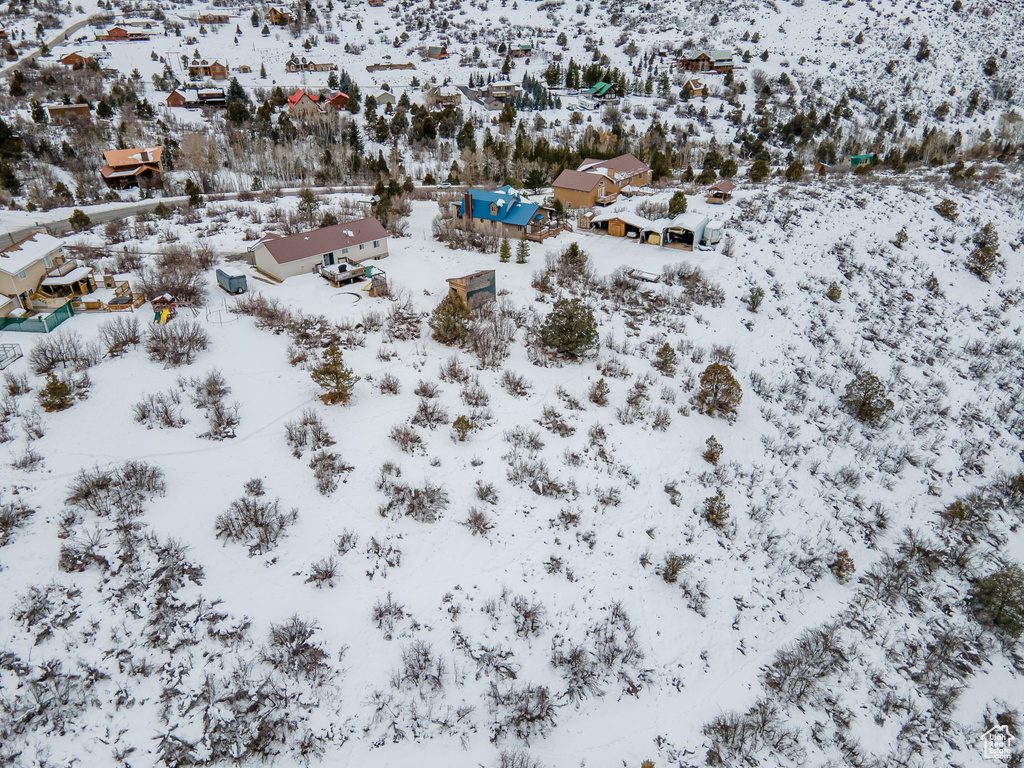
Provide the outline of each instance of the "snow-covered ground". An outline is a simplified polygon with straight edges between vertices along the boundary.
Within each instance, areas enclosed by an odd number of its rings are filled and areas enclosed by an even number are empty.
[[[360,378],[348,405],[324,406],[306,364],[288,364],[301,342],[229,312],[236,300],[217,289],[209,270],[206,307],[171,322],[195,321],[211,340],[191,365],[167,369],[138,348],[88,368],[88,396],[64,412],[40,413],[35,393],[45,382],[22,358],[6,372],[27,375],[31,390],[3,403],[9,462],[0,469],[1,500],[36,510],[0,549],[0,689],[23,726],[5,720],[4,756],[17,764],[82,760],[94,765],[171,765],[242,753],[256,741],[255,721],[287,742],[266,747],[281,766],[321,753],[326,765],[495,765],[525,750],[543,765],[703,765],[709,748],[729,765],[744,756],[786,764],[987,765],[976,742],[991,717],[1014,710],[1024,698],[1017,645],[1002,646],[964,606],[969,579],[1024,557],[1020,499],[995,507],[976,525],[970,558],[955,559],[958,528],[940,525],[939,510],[1022,466],[1020,209],[1014,174],[958,191],[923,173],[748,189],[722,208],[691,194],[688,209],[726,219],[728,249],[687,253],[579,231],[531,246],[528,265],[448,248],[429,237],[435,202],[413,202],[408,238],[393,238],[385,269],[393,299],[333,288],[314,274],[272,285],[247,268],[250,292],[340,326],[345,361]],[[445,278],[495,268],[502,317],[519,327],[506,359],[485,369],[472,352],[433,342],[423,319],[447,292]],[[584,297],[600,321],[600,348],[581,362],[532,361],[528,340],[554,300],[530,287],[547,261],[573,242],[587,254],[595,277],[554,285],[554,293]],[[149,538],[126,547],[129,532],[69,496],[79,474],[117,469],[131,460],[161,469],[166,492],[145,498],[134,521]],[[273,548],[260,555],[216,537],[216,522],[254,477],[295,517]],[[149,253],[174,238],[239,251],[274,203],[210,203],[198,225],[170,220],[136,246]],[[285,433],[307,410],[322,419],[347,470],[329,495],[317,492],[309,448],[294,458]],[[725,362],[742,386],[743,400],[733,422],[699,414],[690,401],[711,361]],[[207,420],[188,395],[213,368],[221,372],[240,419],[234,438],[206,440]],[[878,375],[895,407],[878,428],[859,423],[838,401],[861,369]],[[985,284],[963,268],[975,232],[990,220],[998,229],[1005,268]],[[133,419],[136,402],[177,390],[184,427],[149,429]],[[817,634],[808,678],[781,672],[780,652],[835,621],[839,628]],[[436,522],[416,520],[385,504],[402,484],[435,501]],[[309,641],[273,642],[268,633],[294,615],[318,627]],[[672,283],[636,285],[615,276],[621,266],[659,273],[683,262]],[[90,343],[111,316],[82,314],[59,328]],[[720,491],[729,509],[720,528],[700,516],[706,500]],[[315,563],[335,558],[334,587],[307,582]],[[757,705],[761,726],[730,729],[721,724]],[[666,341],[679,359],[671,375],[651,365]],[[414,424],[425,403],[439,405],[445,417],[433,427]],[[406,453],[390,434],[404,424],[423,441]],[[450,424],[465,413],[482,425],[459,442]],[[178,541],[203,577],[182,567],[164,543]],[[501,383],[507,372],[526,379],[527,394],[516,397]],[[660,576],[670,553],[685,558],[675,582]],[[711,435],[724,447],[717,467],[701,457]],[[945,196],[960,205],[954,223],[932,209]],[[76,572],[62,547],[97,555]],[[939,637],[956,652],[934,677]],[[832,572],[842,550],[853,560],[844,582]],[[599,378],[608,384],[607,406],[587,397]],[[766,291],[757,313],[743,302],[755,285]],[[38,588],[31,618],[11,612]],[[32,451],[42,459],[30,471],[10,466]],[[37,338],[2,332],[28,354]],[[386,376],[398,380],[397,395],[380,391]],[[148,305],[136,313],[146,332],[152,327]]]

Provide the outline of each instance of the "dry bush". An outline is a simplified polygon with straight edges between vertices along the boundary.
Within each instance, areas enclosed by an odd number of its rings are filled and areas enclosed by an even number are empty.
[[[494,525],[483,511],[476,507],[471,507],[467,515],[467,519],[462,524],[474,535],[485,537]]]
[[[145,343],[146,350],[151,360],[164,363],[165,368],[175,367],[191,364],[197,354],[208,347],[209,337],[199,324],[194,321],[182,321],[166,325],[156,325],[149,330]]]
[[[305,583],[311,583],[318,588],[328,587],[333,588],[335,584],[338,563],[335,557],[331,556],[312,564],[310,568],[310,573],[305,580]]]
[[[354,467],[345,463],[339,455],[333,452],[323,450],[313,454],[309,465],[313,470],[318,492],[324,495],[328,495],[338,488],[338,478],[353,471]]]
[[[134,421],[145,425],[147,429],[160,428],[182,428],[187,422],[180,411],[180,396],[177,390],[172,388],[165,393],[159,393],[148,395],[133,406]]]
[[[8,502],[0,507],[0,547],[7,545],[10,541],[15,531],[24,526],[29,518],[35,514],[35,510],[27,507],[20,500],[16,502]]]
[[[300,458],[307,446],[314,453],[334,445],[335,441],[328,432],[319,415],[313,409],[305,409],[299,418],[285,424],[286,438],[288,444],[296,458]]]
[[[61,330],[56,333],[49,335],[37,342],[28,355],[28,362],[33,372],[40,375],[52,372],[57,368],[71,368],[76,371],[83,371],[98,363],[100,359],[100,348],[94,343],[86,343],[78,332],[67,332]]]
[[[451,212],[451,208],[445,209],[432,221],[432,234],[435,239],[445,243],[452,249],[477,251],[481,253],[497,253],[501,239],[497,233],[476,228],[471,224],[467,224]]]
[[[143,266],[138,272],[139,276],[135,290],[150,300],[165,294],[169,295],[177,301],[190,302],[196,306],[201,306],[205,297],[205,283],[202,264],[189,249],[181,246],[167,247],[158,258],[154,267]]]
[[[319,629],[315,622],[302,620],[296,614],[283,623],[271,626],[267,645],[262,654],[262,659],[278,671],[293,678],[303,678],[316,684],[324,681],[329,670],[328,655],[320,646],[312,643],[312,638]]]
[[[99,336],[110,357],[118,357],[141,343],[141,331],[138,319],[133,315],[120,315],[101,325],[99,329]]]
[[[522,375],[506,370],[501,379],[501,386],[514,397],[523,397],[528,393],[532,386]]]
[[[249,555],[263,554],[273,549],[286,528],[297,520],[297,510],[293,509],[288,513],[281,511],[279,498],[272,501],[265,499],[261,484],[250,483],[244,495],[231,503],[227,511],[217,517],[215,524],[216,536],[231,542],[245,544],[249,546]]]
[[[425,451],[422,438],[412,427],[404,424],[394,425],[389,435],[390,437],[404,453],[414,454],[418,451]]]
[[[399,482],[400,471],[392,465],[384,465],[376,487],[386,495],[387,501],[379,507],[381,517],[405,515],[419,522],[431,523],[436,522],[449,503],[448,492],[441,486],[436,486],[428,481],[420,488],[415,488],[407,484]]]

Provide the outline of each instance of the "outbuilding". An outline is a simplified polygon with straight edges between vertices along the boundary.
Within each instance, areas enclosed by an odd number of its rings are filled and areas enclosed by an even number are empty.
[[[669,225],[663,230],[661,245],[686,250],[692,250],[703,240],[705,229],[709,221],[708,217],[697,213],[683,213],[673,219]]]

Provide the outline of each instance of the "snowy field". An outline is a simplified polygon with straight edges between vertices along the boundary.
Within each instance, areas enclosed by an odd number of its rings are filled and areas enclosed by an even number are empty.
[[[245,266],[250,289],[293,313],[324,317],[304,339],[237,313],[208,270],[205,306],[170,323],[196,322],[210,340],[189,365],[170,368],[149,359],[143,345],[79,371],[82,398],[62,413],[42,413],[35,394],[45,382],[28,364],[35,336],[1,333],[27,353],[5,373],[27,377],[29,391],[5,396],[2,434],[10,460],[0,468],[4,509],[25,509],[0,550],[0,689],[19,722],[6,721],[1,756],[15,764],[180,765],[263,753],[284,766],[322,755],[324,765],[630,765],[740,764],[741,756],[770,764],[987,765],[976,742],[982,732],[1024,700],[1020,649],[979,624],[965,605],[970,580],[1024,557],[1020,499],[1000,492],[999,477],[1020,474],[1024,433],[1020,203],[1015,175],[956,190],[924,174],[766,186],[718,208],[691,194],[688,209],[725,219],[727,240],[714,251],[679,252],[581,231],[531,245],[528,265],[447,248],[429,237],[435,202],[413,202],[408,238],[392,238],[386,270],[392,299],[332,287],[313,274],[273,285]],[[516,329],[506,356],[489,368],[470,351],[434,342],[424,320],[448,290],[444,278],[495,268],[500,308],[486,321]],[[131,241],[145,254],[176,242],[239,252],[278,203],[209,203],[199,223],[162,222],[154,235]],[[596,311],[601,345],[581,362],[553,359],[530,342],[557,295],[580,296]],[[238,499],[280,501],[284,532],[263,552],[217,537],[218,519]],[[309,372],[329,335],[341,340],[346,362],[360,378],[348,405],[324,406]],[[691,403],[702,370],[715,361],[728,365],[743,391],[734,421],[702,415]],[[337,488],[318,492],[308,445],[297,459],[286,437],[310,411],[333,438]],[[865,369],[877,375],[895,406],[879,426],[863,425],[839,404],[848,383]],[[233,438],[213,440],[193,382],[220,370],[239,419]],[[975,232],[993,222],[1004,267],[986,284],[964,269]],[[163,472],[143,490],[130,479],[74,497],[72,485],[140,461]],[[136,402],[176,391],[181,427],[149,428],[135,420]],[[588,255],[590,272],[551,273],[551,294],[531,287],[572,241]],[[997,499],[966,531],[937,514],[973,492]],[[74,316],[58,332],[93,344],[110,315]],[[671,276],[656,285],[622,279],[621,266]],[[666,341],[678,360],[670,373],[651,364]],[[451,423],[465,413],[480,426],[460,442]],[[701,512],[719,492],[728,510],[713,523]],[[945,196],[959,204],[955,222],[933,210]],[[716,466],[702,457],[713,435],[723,448]],[[334,577],[316,583],[316,564],[334,561]],[[606,406],[589,398],[598,379],[608,384]],[[796,664],[787,654],[801,640],[811,650]],[[756,313],[746,300],[755,286],[765,291]],[[147,333],[153,316],[147,304],[135,313]],[[508,375],[522,377],[525,394],[512,394]],[[260,479],[266,495],[245,494],[252,479]],[[682,557],[677,574],[666,575],[670,555]]]

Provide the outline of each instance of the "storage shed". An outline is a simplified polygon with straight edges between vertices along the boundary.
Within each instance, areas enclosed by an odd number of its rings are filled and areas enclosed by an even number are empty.
[[[475,309],[495,299],[496,294],[495,270],[482,270],[465,276],[447,279],[450,293],[458,295],[470,309]]]
[[[705,229],[708,223],[708,217],[695,213],[683,213],[673,219],[670,225],[663,230],[661,245],[668,247],[672,247],[685,250],[693,250],[697,244],[703,240]]]

